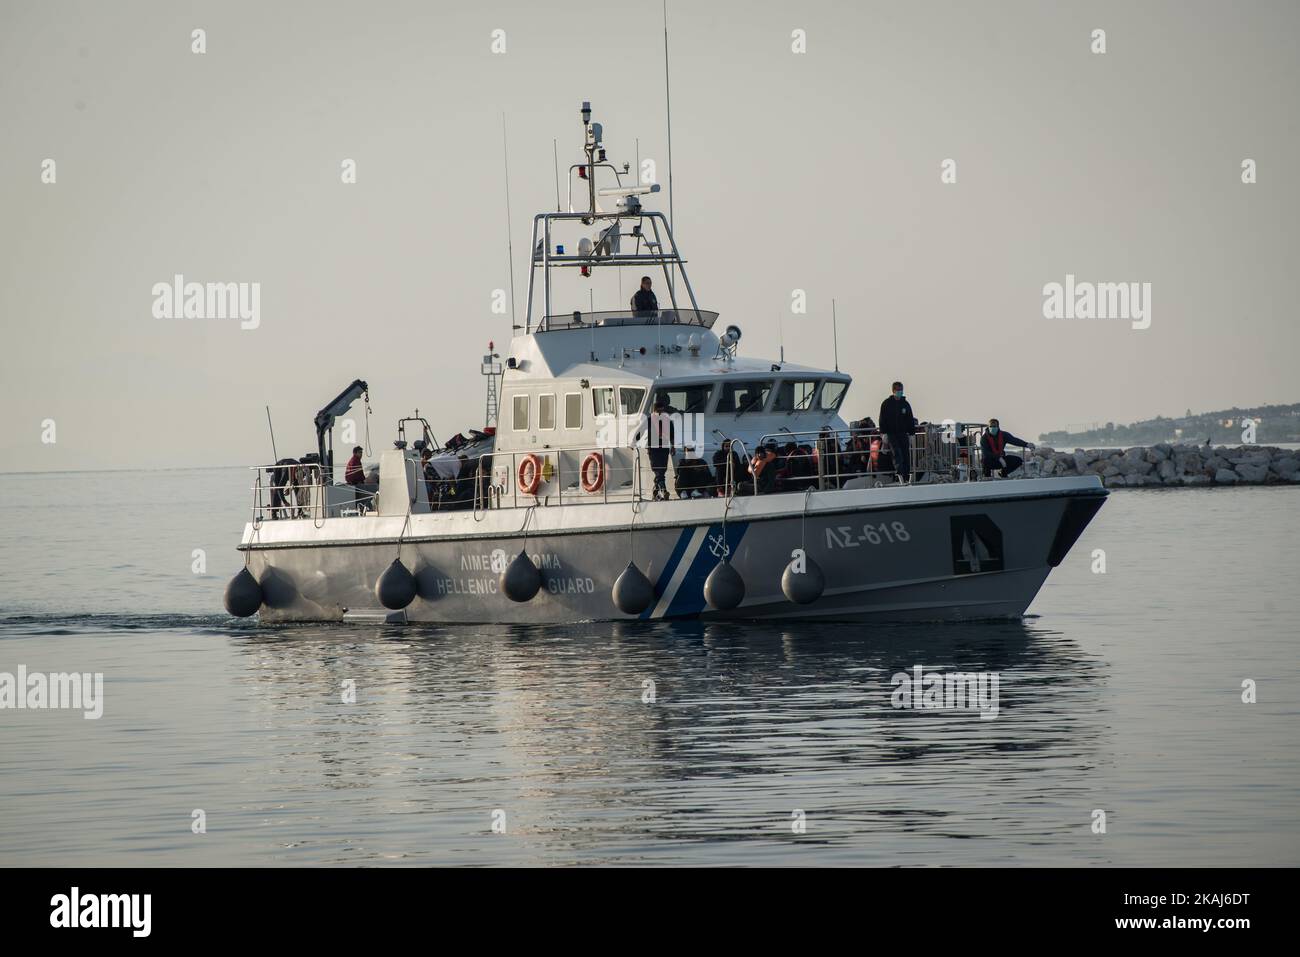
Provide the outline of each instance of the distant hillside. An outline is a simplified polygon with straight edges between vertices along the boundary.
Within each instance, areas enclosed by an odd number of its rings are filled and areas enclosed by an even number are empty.
[[[1213,445],[1239,445],[1244,442],[1242,419],[1255,420],[1255,444],[1300,443],[1300,403],[1296,404],[1238,408],[1195,414],[1188,410],[1184,416],[1176,418],[1159,417],[1126,425],[1109,422],[1078,431],[1062,430],[1040,434],[1039,442],[1057,448],[1083,447],[1088,448],[1151,445],[1161,442],[1203,444],[1208,438]]]

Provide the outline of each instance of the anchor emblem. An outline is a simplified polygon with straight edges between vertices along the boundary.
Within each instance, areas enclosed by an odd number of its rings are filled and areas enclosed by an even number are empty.
[[[708,536],[709,546],[711,552],[715,558],[722,559],[729,557],[731,551],[725,540],[725,535],[721,533],[715,536],[713,535]]]

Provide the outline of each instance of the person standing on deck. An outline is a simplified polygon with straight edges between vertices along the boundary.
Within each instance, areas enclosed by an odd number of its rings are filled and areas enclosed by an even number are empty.
[[[352,455],[346,466],[344,479],[346,483],[354,486],[362,484],[366,478],[362,464],[362,447],[358,446],[352,450]]]
[[[675,435],[666,397],[660,396],[654,400],[653,412],[650,417],[647,453],[653,474],[653,499],[658,500],[667,500],[666,473],[675,451]]]
[[[642,276],[640,287],[631,299],[630,304],[632,311],[640,316],[657,314],[659,308],[656,295],[652,290],[652,279],[648,276]]]
[[[891,395],[885,399],[881,406],[878,420],[880,431],[886,435],[890,443],[895,469],[900,482],[907,483],[911,477],[910,449],[911,437],[915,432],[917,421],[905,395],[903,383],[896,381],[892,384]]]

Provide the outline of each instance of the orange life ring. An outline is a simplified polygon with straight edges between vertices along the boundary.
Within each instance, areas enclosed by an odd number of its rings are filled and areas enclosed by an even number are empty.
[[[535,495],[541,484],[541,464],[539,458],[533,454],[528,454],[520,462],[517,475],[519,492],[529,495]]]
[[[580,472],[582,487],[587,493],[593,493],[601,490],[604,484],[606,472],[603,457],[600,452],[593,451],[586,456],[582,463]],[[595,473],[593,477],[590,473],[590,469],[594,466]]]

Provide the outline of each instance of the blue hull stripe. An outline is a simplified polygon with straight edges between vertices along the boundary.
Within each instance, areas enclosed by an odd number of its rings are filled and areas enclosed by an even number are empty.
[[[666,612],[665,617],[696,616],[706,609],[703,591],[705,581],[720,559],[715,551],[720,552],[724,533],[722,524],[715,524],[710,527],[702,545],[693,557],[690,566]],[[725,527],[725,541],[733,558],[748,527],[749,522],[729,522]]]
[[[658,601],[664,594],[680,562],[694,531],[693,527],[687,527],[682,529],[675,547],[654,586],[654,591],[656,599],[645,611],[641,613],[640,618],[647,619],[651,616]]]

